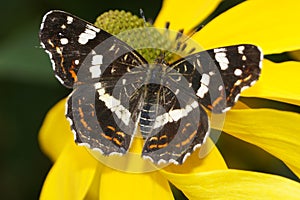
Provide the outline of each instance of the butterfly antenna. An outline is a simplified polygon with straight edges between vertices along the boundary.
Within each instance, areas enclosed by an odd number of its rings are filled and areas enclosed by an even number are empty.
[[[145,17],[143,9],[140,8],[140,15],[143,20],[144,20],[144,21],[145,26],[147,22]]]
[[[201,25],[199,26],[195,29],[194,29],[188,33],[186,37],[185,36],[183,40],[179,40],[182,38],[183,33],[183,29],[179,30],[176,36],[175,41],[177,42],[176,45],[176,50],[180,50],[183,51],[185,50],[187,46],[186,41],[187,41],[194,35],[201,30],[204,26],[205,25]],[[197,49],[193,48],[189,50],[188,53],[189,54],[193,53],[193,52]]]
[[[191,37],[198,32],[205,26],[203,25],[201,25],[192,30],[188,33],[189,39]]]

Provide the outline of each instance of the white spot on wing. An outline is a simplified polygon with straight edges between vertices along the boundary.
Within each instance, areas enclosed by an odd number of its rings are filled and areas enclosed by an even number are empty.
[[[100,32],[100,29],[96,27],[89,24],[87,24],[87,28],[92,30],[93,31],[98,32],[96,33]]]
[[[230,110],[231,108],[232,107],[227,107],[221,111],[223,112],[221,113],[224,113]]]
[[[167,122],[171,122],[174,120],[170,117],[169,113],[165,113],[161,115],[156,117],[155,122],[153,127],[154,129],[157,128],[161,127],[167,123]]]
[[[172,110],[167,113],[165,113],[156,117],[153,128],[158,128],[163,126],[167,123],[170,122],[177,121],[188,115],[192,110],[198,106],[198,104],[195,100],[192,104],[188,105],[185,106],[185,108],[177,109]]]
[[[201,66],[200,60],[199,59],[195,60],[197,61],[197,65],[200,66]]]
[[[110,109],[118,118],[122,120],[122,122],[126,125],[128,125],[130,120],[131,114],[123,105],[122,106],[119,100],[114,98],[115,97],[108,95],[110,94],[104,94],[98,90],[99,96],[100,94],[99,100],[103,101],[108,109]]]
[[[113,51],[115,47],[115,44],[113,44],[109,50],[109,51]]]
[[[251,82],[250,85],[253,86],[256,82],[256,80],[255,80]]]
[[[217,52],[215,55],[215,59],[219,62],[221,69],[222,70],[226,70],[228,67],[229,61],[227,57],[226,58],[226,53],[222,52]]]
[[[61,44],[64,45],[68,44],[68,39],[66,38],[61,38],[60,41]]]
[[[241,76],[242,74],[242,70],[237,68],[236,70],[235,68],[234,75],[237,76]]]
[[[101,55],[94,55],[92,58],[92,64],[91,62],[92,66],[89,69],[89,70],[91,74],[92,78],[99,78],[101,75],[101,68],[100,70],[101,65],[103,62],[103,56]]]
[[[214,53],[223,52],[227,51],[226,50],[225,48],[216,48],[215,50],[214,48]]]
[[[114,107],[116,107],[120,105],[120,101],[114,98],[114,97],[107,94],[103,94],[105,95],[102,95],[98,98],[104,102],[108,109],[110,109]]]
[[[184,113],[182,109],[174,109],[176,110],[171,110],[169,113],[170,117],[175,121],[177,121],[183,117],[185,113]]]
[[[248,88],[249,88],[249,86],[245,86],[241,88],[241,92]]]
[[[92,65],[99,65],[103,64],[103,55],[94,55],[92,59]]]
[[[78,42],[83,45],[87,43],[90,40],[95,38],[96,36],[96,32],[98,32],[93,29],[92,30],[88,28],[93,27],[91,26],[87,26],[87,27],[84,32],[79,35]],[[99,33],[99,28],[98,31]]]
[[[102,84],[99,82],[94,84],[95,89],[99,89],[102,88]]]
[[[73,17],[69,16],[67,16],[67,24],[71,24],[73,21]]]
[[[62,84],[64,84],[64,81],[57,75],[54,76],[59,80],[59,82]]]
[[[186,153],[183,158],[182,161],[183,164],[186,160],[191,154],[192,153]]]
[[[214,71],[210,71],[209,74],[211,76],[215,74],[215,72]]]
[[[197,108],[198,107],[198,103],[195,101],[191,104],[192,108]]]
[[[245,46],[239,46],[238,49],[238,53],[240,54],[244,54],[244,52],[243,52],[245,48]]]
[[[196,95],[200,97],[201,98],[205,97],[204,96],[208,91],[208,87],[206,85],[202,84],[201,85],[199,89],[198,88]]]
[[[98,89],[97,91],[99,95],[100,96],[101,96],[105,94],[105,89],[103,88]],[[96,87],[96,86],[95,85],[95,87]]]
[[[91,74],[92,78],[99,78],[101,75],[100,65],[94,65],[93,67],[92,65],[89,69],[89,70]]]
[[[201,81],[200,82],[207,86],[209,85],[210,80],[210,76],[207,74],[203,74],[201,78]]]
[[[240,94],[237,94],[235,98],[234,102],[237,102],[240,96]]]

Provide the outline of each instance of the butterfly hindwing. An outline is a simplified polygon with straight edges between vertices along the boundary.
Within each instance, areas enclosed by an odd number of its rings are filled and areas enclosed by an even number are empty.
[[[194,150],[202,145],[207,137],[209,132],[209,123],[208,118],[206,113],[201,106],[197,103],[193,101],[192,105],[188,105],[184,108],[179,108],[175,107],[162,114],[157,116],[154,119],[156,123],[160,121],[165,121],[165,119],[161,119],[164,114],[169,121],[162,126],[156,127],[147,138],[144,145],[143,149],[142,154],[144,158],[149,158],[155,163],[167,163],[182,164],[185,160]],[[189,113],[186,115],[182,113],[188,112]],[[178,115],[178,118],[176,117],[174,115]]]
[[[144,100],[145,103],[141,113],[140,122],[141,132],[145,139],[145,143],[142,152],[142,156],[151,160],[155,163],[167,163],[171,162],[177,164],[182,164],[191,153],[204,142],[209,132],[209,121],[206,113],[196,98],[191,95],[186,95],[186,93],[193,93],[193,89],[189,88],[189,84],[183,79],[178,78],[180,74],[172,73],[172,74],[163,79],[164,84],[148,84],[147,89],[148,93]],[[184,91],[177,88],[177,83],[185,87]]]

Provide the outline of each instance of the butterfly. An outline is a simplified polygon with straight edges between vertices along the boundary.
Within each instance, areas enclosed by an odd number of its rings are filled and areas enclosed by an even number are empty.
[[[205,142],[210,132],[210,125],[207,110],[217,113],[227,112],[237,101],[241,92],[255,83],[258,79],[261,72],[262,53],[259,47],[249,44],[244,44],[222,47],[194,53],[169,64],[165,62],[148,63],[145,58],[130,46],[116,37],[97,27],[81,19],[63,11],[54,10],[47,13],[43,18],[39,34],[41,45],[49,55],[55,76],[65,87],[72,89],[66,104],[66,117],[69,122],[77,144],[86,146],[92,149],[100,151],[103,155],[126,154],[130,147],[138,126],[140,127],[140,136],[145,140],[141,155],[155,163],[169,163],[182,164],[188,156]]]

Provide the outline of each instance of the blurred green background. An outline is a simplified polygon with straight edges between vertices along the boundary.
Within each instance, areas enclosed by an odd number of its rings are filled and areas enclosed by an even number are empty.
[[[88,0],[84,1],[74,0],[61,1],[57,0],[28,0],[24,1],[18,0],[10,0],[1,5],[0,19],[0,90],[1,94],[0,103],[0,128],[2,138],[0,142],[1,157],[0,172],[0,191],[1,199],[37,199],[44,180],[52,164],[40,151],[37,138],[39,129],[46,113],[54,104],[67,95],[70,91],[64,88],[54,77],[48,55],[44,52],[39,43],[38,36],[39,28],[42,17],[48,10],[57,9],[66,11],[93,23],[98,15],[110,9],[123,9],[139,15],[139,9],[142,8],[147,19],[154,20],[161,6],[161,0],[146,0],[142,1],[136,0],[119,1],[115,0]],[[234,168],[249,169],[280,174],[296,180],[295,176],[278,160],[251,145],[239,141],[223,133],[217,145],[222,148],[222,152],[229,165]],[[218,10],[224,10],[227,4],[225,3]],[[232,5],[239,1],[231,1],[228,5]]]

